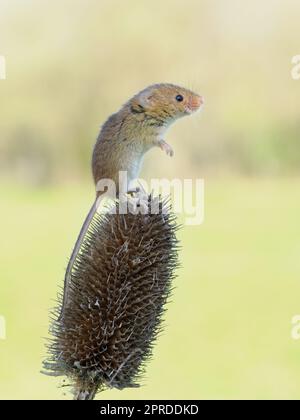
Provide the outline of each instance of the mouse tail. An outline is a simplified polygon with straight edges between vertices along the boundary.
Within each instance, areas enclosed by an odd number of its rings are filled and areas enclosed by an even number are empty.
[[[72,270],[85,238],[86,234],[88,231],[95,214],[97,210],[98,204],[98,199],[96,199],[93,204],[83,224],[79,234],[73,250],[66,270],[64,281],[64,292],[62,308],[61,316],[62,316],[63,310],[67,302],[68,296],[68,291],[71,279]]]

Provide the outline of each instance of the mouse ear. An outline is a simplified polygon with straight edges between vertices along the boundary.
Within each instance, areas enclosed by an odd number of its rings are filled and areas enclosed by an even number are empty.
[[[132,112],[136,113],[140,113],[145,112],[145,110],[149,105],[151,101],[151,94],[150,96],[149,92],[142,92],[133,99],[131,104],[131,108]]]

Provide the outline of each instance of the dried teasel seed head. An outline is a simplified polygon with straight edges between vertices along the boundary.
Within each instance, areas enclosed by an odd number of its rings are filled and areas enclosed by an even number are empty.
[[[120,214],[117,203],[115,214],[109,213],[96,215],[86,236],[72,272],[68,293],[62,307],[62,297],[54,316],[50,331],[53,337],[48,347],[48,359],[43,363],[48,374],[57,376],[66,375],[72,382],[76,399],[93,399],[97,391],[109,387],[121,388],[138,386],[137,382],[143,371],[144,363],[151,355],[154,342],[162,327],[161,322],[166,303],[169,298],[174,271],[178,264],[176,232],[178,227],[168,201],[147,196],[143,208],[148,207],[148,212]],[[157,208],[156,214],[151,213],[151,208]]]

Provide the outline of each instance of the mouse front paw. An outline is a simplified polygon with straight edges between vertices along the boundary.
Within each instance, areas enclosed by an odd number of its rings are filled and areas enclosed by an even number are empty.
[[[160,140],[159,142],[159,146],[162,150],[166,152],[166,154],[170,156],[171,158],[174,154],[174,152],[172,148],[168,143],[163,140]]]

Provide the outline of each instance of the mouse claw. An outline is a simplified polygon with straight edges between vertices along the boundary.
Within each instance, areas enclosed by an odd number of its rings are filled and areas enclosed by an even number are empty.
[[[174,155],[174,152],[171,146],[166,142],[164,140],[160,140],[159,142],[159,146],[162,150],[166,152],[166,154],[170,156],[171,157],[175,156]]]

